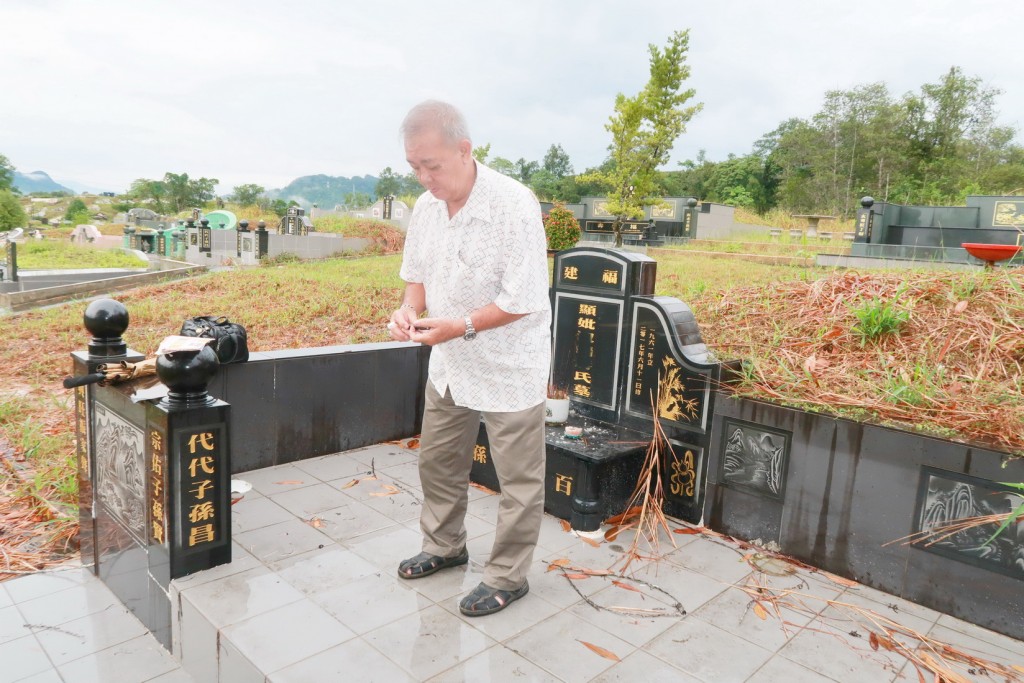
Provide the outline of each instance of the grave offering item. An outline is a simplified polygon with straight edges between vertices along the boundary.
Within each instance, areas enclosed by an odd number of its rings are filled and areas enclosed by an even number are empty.
[[[1015,245],[981,244],[977,243],[963,243],[961,246],[972,256],[985,262],[986,269],[994,268],[995,263],[1010,259],[1021,251],[1021,246]]]
[[[82,562],[90,567],[168,649],[171,643],[171,605],[168,593],[170,580],[231,561],[228,405],[207,395],[206,385],[219,366],[214,350],[204,343],[197,349],[184,349],[160,355],[153,363],[157,375],[170,391],[159,403],[133,401],[134,381],[75,386],[75,400]],[[121,337],[130,322],[127,310],[120,302],[105,298],[91,303],[84,314],[84,326],[93,336],[86,352],[73,352],[73,382],[107,368],[137,368],[144,364],[142,355],[129,349]]]
[[[582,428],[579,436],[560,426],[547,426],[546,510],[582,531],[595,531],[603,520],[621,512],[632,492],[653,433],[653,420],[659,419],[673,449],[664,455],[665,514],[696,522],[700,519],[709,423],[719,364],[711,360],[690,309],[676,298],[653,296],[657,262],[643,254],[582,246],[556,254],[552,298],[553,321],[552,384],[566,386],[575,416],[572,426]],[[472,472],[473,480],[491,488],[499,486],[490,459],[485,426],[481,426]]]
[[[549,395],[546,401],[545,422],[549,424],[564,424],[568,418],[570,407],[570,401],[563,391],[559,396],[552,396],[549,391]]]

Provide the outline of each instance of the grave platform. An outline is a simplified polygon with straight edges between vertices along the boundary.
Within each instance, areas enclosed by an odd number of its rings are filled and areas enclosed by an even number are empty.
[[[662,537],[662,558],[632,564],[629,574],[662,590],[610,575],[571,580],[548,567],[563,558],[575,565],[599,570],[621,562],[632,532],[595,547],[563,529],[557,518],[545,514],[527,596],[498,615],[472,619],[458,614],[458,599],[478,583],[492,542],[498,497],[471,487],[467,524],[470,563],[418,581],[397,578],[396,563],[420,548],[417,451],[389,443],[239,474],[255,488],[233,507],[232,562],[173,581],[174,651],[171,655],[88,569],[64,568],[0,582],[0,679],[14,681],[205,683],[332,681],[411,681],[505,683],[515,671],[517,680],[591,682],[668,680],[689,683],[705,681],[833,683],[837,681],[918,681],[913,665],[897,653],[870,646],[868,617],[891,620],[966,652],[1009,665],[1024,663],[1024,643],[864,586],[755,554],[750,548],[669,520],[671,526],[689,531]],[[788,594],[807,607],[758,618],[743,587],[755,582],[776,594]],[[614,605],[668,611],[677,599],[686,615],[619,614],[606,609]],[[990,683],[994,676],[976,668],[965,680]],[[598,655],[587,643],[613,653],[615,660]],[[402,492],[379,497],[389,484]],[[641,589],[624,591],[614,580]]]

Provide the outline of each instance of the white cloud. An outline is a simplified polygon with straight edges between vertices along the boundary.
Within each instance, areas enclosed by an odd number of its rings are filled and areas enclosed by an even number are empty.
[[[57,179],[122,189],[138,177],[161,177],[166,170],[221,179],[222,191],[249,181],[276,188],[303,174],[359,175],[406,167],[396,129],[408,106],[428,96],[449,99],[464,108],[477,144],[492,143],[492,155],[539,160],[552,142],[561,144],[579,171],[607,156],[606,124],[617,92],[635,93],[647,80],[647,44],[663,44],[671,30],[690,27],[690,82],[704,108],[675,146],[674,161],[691,158],[704,148],[712,160],[749,152],[754,141],[789,117],[813,115],[827,90],[884,81],[895,96],[937,80],[952,64],[1006,92],[997,101],[1003,123],[1019,125],[1024,97],[1017,89],[1019,56],[1013,42],[1001,39],[1007,5],[990,0],[963,5],[949,0],[845,3],[784,0],[779,3],[580,0],[527,0],[495,6],[462,0],[395,1],[357,6],[325,0],[286,4],[267,0],[184,1],[169,3],[8,0],[0,6],[1,64],[0,150],[22,171],[45,170]]]

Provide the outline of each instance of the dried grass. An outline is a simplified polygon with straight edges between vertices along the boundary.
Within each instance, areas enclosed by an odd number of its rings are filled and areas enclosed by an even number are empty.
[[[860,650],[847,639],[863,637],[856,629],[850,630],[851,623],[867,631],[867,647],[876,652],[883,650],[904,658],[912,664],[919,679],[947,683],[970,683],[974,678],[968,677],[981,672],[995,680],[1014,682],[1024,681],[1024,669],[1004,664],[950,645],[901,624],[873,610],[839,599],[825,599],[800,590],[774,588],[766,584],[758,573],[752,573],[744,585],[735,586],[751,598],[750,607],[761,620],[776,618],[788,634],[788,627],[800,628],[782,618],[784,609],[813,618],[811,623],[820,622],[821,629],[809,625],[802,628],[818,631],[836,637],[837,643]],[[832,613],[823,612],[824,606],[833,607]]]
[[[977,442],[1018,455],[1024,452],[1024,273],[999,268],[993,272],[879,273],[838,272],[817,281],[785,281],[770,287],[741,287],[713,300],[705,299],[693,303],[706,343],[723,359],[739,358],[746,362],[742,379],[732,387],[739,396],[773,400],[811,410],[925,430],[948,438]],[[858,320],[853,311],[874,302],[892,305],[910,314],[898,332],[865,343],[855,330]]]

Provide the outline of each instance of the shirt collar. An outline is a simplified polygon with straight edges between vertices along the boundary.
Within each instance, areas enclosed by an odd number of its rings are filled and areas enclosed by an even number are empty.
[[[493,184],[493,177],[494,171],[483,164],[474,160],[476,167],[476,176],[474,184],[463,210],[468,218],[475,218],[489,223],[491,217],[490,204],[488,200]]]

